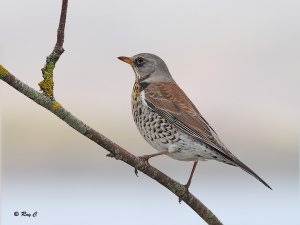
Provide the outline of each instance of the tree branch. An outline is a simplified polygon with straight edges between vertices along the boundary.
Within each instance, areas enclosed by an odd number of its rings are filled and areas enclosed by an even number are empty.
[[[0,78],[21,93],[28,97],[41,106],[47,109],[80,133],[93,141],[105,149],[110,152],[108,155],[124,162],[147,175],[158,182],[176,195],[188,205],[206,222],[211,225],[223,225],[214,214],[199,200],[189,192],[185,192],[185,186],[179,183],[160,171],[124,149],[81,121],[64,108],[62,106],[59,102],[55,101],[53,93],[53,88],[54,84],[53,79],[53,72],[56,63],[64,51],[63,47],[64,39],[64,32],[67,12],[68,0],[62,0],[62,5],[59,26],[57,32],[57,41],[51,54],[47,57],[45,65],[42,70],[44,80],[39,83],[39,85],[44,94],[41,94],[18,79],[10,73],[0,64]]]
[[[64,34],[66,19],[68,3],[68,0],[63,0],[62,3],[61,13],[60,17],[59,26],[57,32],[57,40],[54,48],[50,55],[46,58],[46,62],[45,66],[41,69],[43,74],[43,75],[44,80],[39,83],[40,88],[46,96],[50,97],[54,99],[54,91],[53,93],[54,88],[53,73],[56,63],[57,62],[64,51],[63,47],[64,39]]]

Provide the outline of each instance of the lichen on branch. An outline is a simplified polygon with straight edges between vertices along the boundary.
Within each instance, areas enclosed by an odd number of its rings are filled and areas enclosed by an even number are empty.
[[[40,88],[46,96],[54,98],[54,94],[53,92],[54,88],[53,73],[55,66],[55,65],[59,58],[55,52],[54,51],[47,57],[45,66],[42,69],[43,79],[44,77],[43,81],[42,81],[38,84]]]
[[[0,66],[0,79],[4,78],[9,72],[1,65]]]
[[[64,34],[66,19],[68,0],[63,0],[62,3],[61,13],[58,30],[57,31],[57,38],[55,46],[53,50],[50,55],[46,58],[46,63],[44,67],[42,68],[43,80],[38,84],[44,95],[53,99],[54,99],[54,88],[53,73],[55,66],[56,63],[59,59],[61,55],[64,51],[63,47],[64,39]]]

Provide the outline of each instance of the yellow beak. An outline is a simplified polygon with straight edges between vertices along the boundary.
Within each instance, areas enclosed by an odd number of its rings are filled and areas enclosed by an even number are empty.
[[[120,59],[120,60],[125,62],[131,65],[133,64],[133,62],[129,57],[121,56],[117,58]]]

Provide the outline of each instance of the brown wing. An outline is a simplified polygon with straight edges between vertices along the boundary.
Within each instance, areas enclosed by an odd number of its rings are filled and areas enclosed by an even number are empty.
[[[169,83],[154,83],[150,84],[144,89],[145,93],[145,100],[149,107],[150,107],[159,114],[184,132],[205,143],[209,145],[215,149],[215,151],[232,162],[241,168],[248,173],[252,175],[266,186],[271,189],[271,187],[264,181],[253,171],[249,168],[232,154],[221,141],[215,131],[214,131],[185,94],[178,86],[175,82]]]
[[[233,159],[234,156],[232,154],[224,145],[220,140],[215,132],[199,112],[194,105],[181,89],[178,86],[175,82],[170,82],[166,83],[156,83],[150,84],[146,87],[145,92],[145,97],[146,101],[150,107],[173,124],[186,133],[206,143],[218,151],[227,158]]]

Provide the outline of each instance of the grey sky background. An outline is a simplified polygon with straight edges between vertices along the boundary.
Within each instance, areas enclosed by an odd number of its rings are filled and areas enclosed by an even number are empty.
[[[242,170],[215,162],[200,163],[190,190],[200,199],[226,224],[272,225],[281,224],[296,225],[300,223],[299,213],[299,157],[300,37],[300,1],[178,1],[73,1],[69,3],[64,46],[66,50],[55,68],[55,95],[57,100],[75,115],[119,144],[137,155],[156,152],[142,139],[135,126],[131,115],[130,96],[135,74],[131,68],[116,58],[121,55],[130,56],[142,52],[158,54],[167,64],[174,78],[195,104],[233,153],[271,185],[275,190],[270,191]],[[142,174],[137,179],[131,168],[120,162],[105,157],[106,152],[71,129],[51,114],[20,94],[4,83],[0,82],[2,178],[1,224],[36,224],[144,224],[162,224],[166,221],[175,224],[205,224],[196,214],[183,203],[179,205],[175,196]],[[13,0],[3,0],[1,6],[0,63],[25,83],[37,89],[45,59],[54,46],[60,11],[61,1]],[[152,164],[178,181],[185,183],[193,163],[181,162],[165,157],[150,160]],[[13,217],[13,211],[39,212],[36,218]]]

